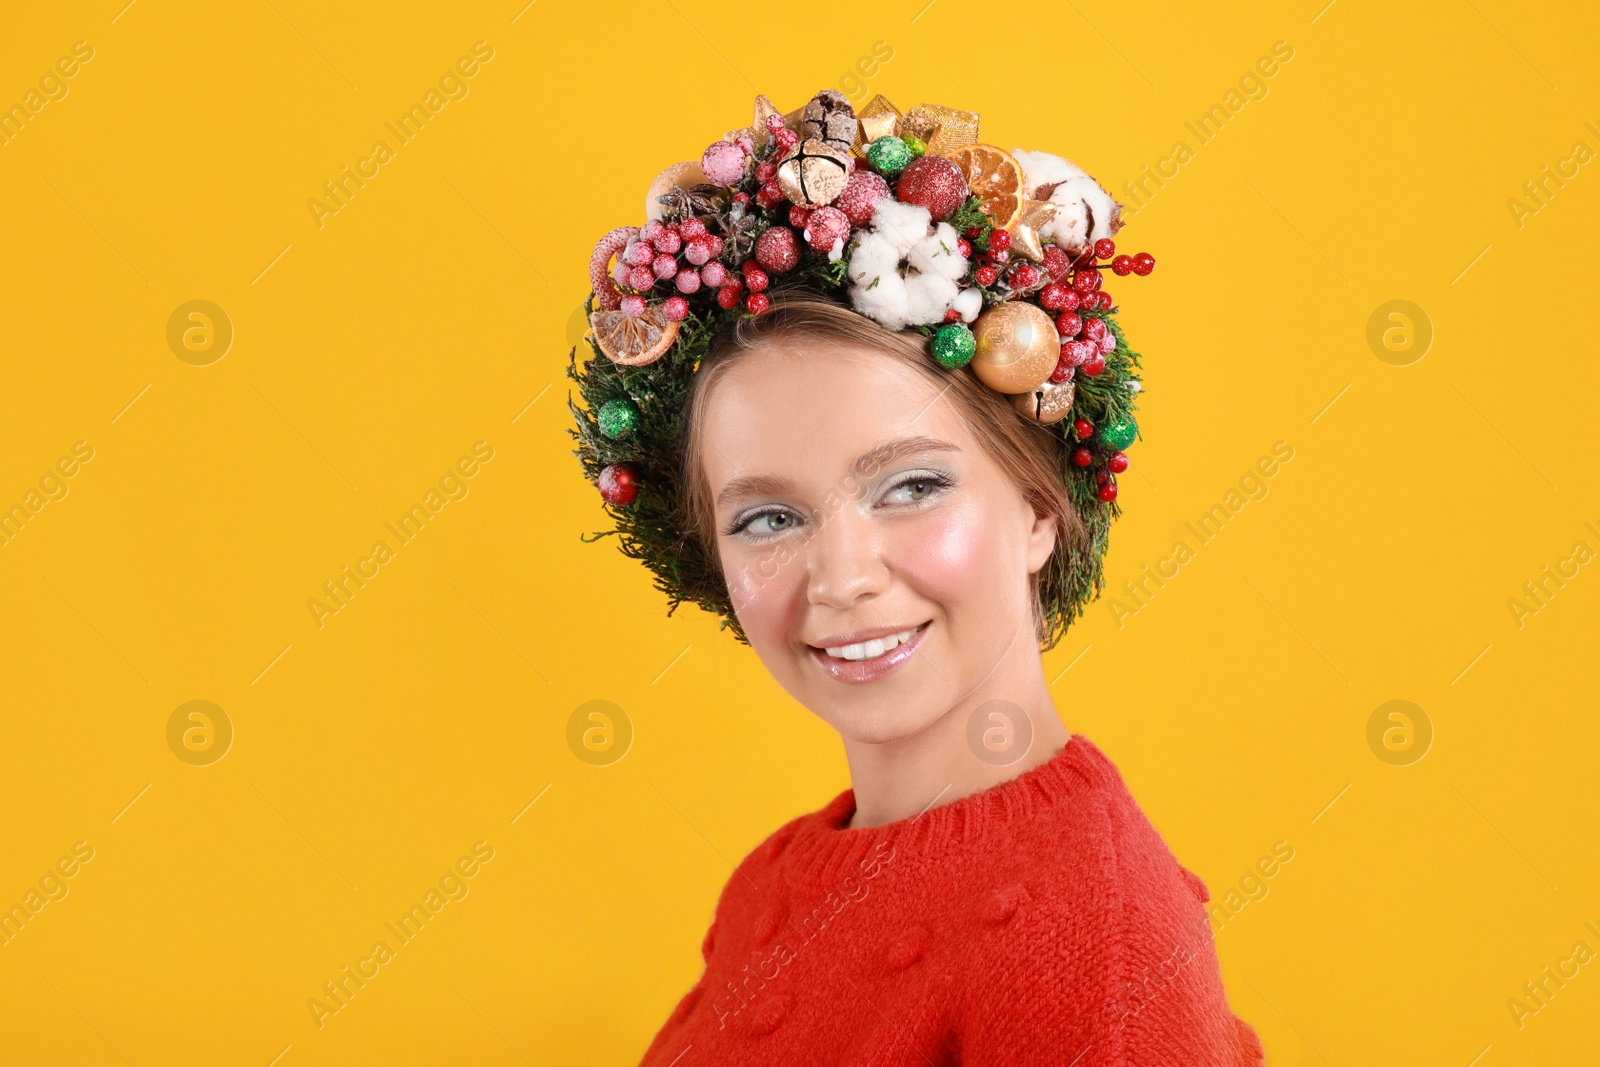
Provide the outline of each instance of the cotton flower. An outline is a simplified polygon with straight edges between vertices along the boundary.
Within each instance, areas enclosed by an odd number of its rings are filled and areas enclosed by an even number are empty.
[[[1012,153],[1022,166],[1029,191],[1038,199],[1046,199],[1058,207],[1053,219],[1038,231],[1041,239],[1049,239],[1075,255],[1095,240],[1111,236],[1122,227],[1121,206],[1095,180],[1069,160],[1043,152],[1030,152],[1017,149]]]
[[[934,224],[928,209],[885,198],[877,203],[871,224],[860,231],[846,269],[856,310],[894,331],[910,325],[940,323],[961,292],[959,281],[967,273],[968,260],[959,253],[957,232],[947,223]]]

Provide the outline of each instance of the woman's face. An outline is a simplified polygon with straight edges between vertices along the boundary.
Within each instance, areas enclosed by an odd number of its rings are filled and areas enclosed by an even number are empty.
[[[987,456],[940,385],[891,356],[874,351],[781,340],[743,357],[717,382],[700,411],[701,455],[716,510],[718,552],[739,622],[761,661],[790,694],[851,740],[875,744],[904,738],[932,724],[959,703],[1038,663],[1029,576],[1045,565],[1055,544],[1055,519],[1036,516],[1013,481]]]

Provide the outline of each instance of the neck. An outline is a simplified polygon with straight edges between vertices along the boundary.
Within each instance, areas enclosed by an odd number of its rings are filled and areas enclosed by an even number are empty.
[[[1042,664],[1036,653],[1030,657],[1034,668],[1022,678],[1008,682],[992,678],[919,732],[890,742],[872,743],[844,740],[856,806],[848,828],[872,827],[915,816],[927,809],[975,793],[1016,777],[1056,755],[1071,736],[1057,714],[1043,677]],[[1032,740],[1024,756],[1002,766],[980,758],[968,742],[969,722],[975,710],[992,701],[1007,701],[999,719],[984,712],[984,728],[1002,731],[1009,727],[1018,738],[1031,727]],[[1006,721],[1024,715],[1028,723]]]

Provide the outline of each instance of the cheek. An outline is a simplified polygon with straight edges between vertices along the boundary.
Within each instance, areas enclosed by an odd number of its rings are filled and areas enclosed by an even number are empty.
[[[996,572],[1004,567],[1007,550],[1000,530],[974,502],[942,512],[928,522],[907,530],[908,536],[896,549],[897,570],[924,596],[945,603],[963,598],[980,591],[997,589]]]
[[[722,563],[732,601],[741,626],[755,647],[784,642],[794,625],[797,605],[803,601],[800,576],[801,568],[790,549],[776,548],[769,550],[723,553]]]

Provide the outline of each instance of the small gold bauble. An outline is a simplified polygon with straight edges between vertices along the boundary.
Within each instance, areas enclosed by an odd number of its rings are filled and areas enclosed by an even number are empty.
[[[1054,324],[1049,315],[1040,308],[1026,301],[1016,300],[997,305],[979,317],[972,326],[977,344],[971,364],[979,379],[996,391],[1008,394],[1029,393],[1046,381],[1060,359],[1060,340]]]
[[[850,153],[813,137],[802,141],[780,159],[777,181],[786,198],[798,207],[813,208],[829,204],[841,194],[853,171],[853,161]]]
[[[1075,397],[1075,383],[1071,380],[1061,383],[1055,383],[1047,380],[1029,393],[1014,394],[1010,397],[1012,404],[1030,420],[1046,425],[1061,421],[1069,414]]]

